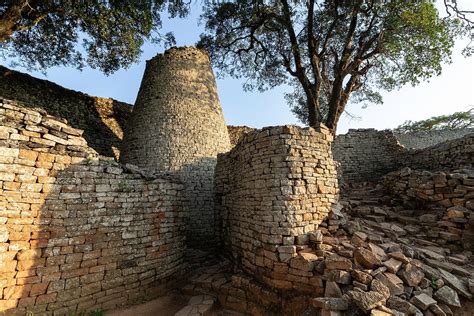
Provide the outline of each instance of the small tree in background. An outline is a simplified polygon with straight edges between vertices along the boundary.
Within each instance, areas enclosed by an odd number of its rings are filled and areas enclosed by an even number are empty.
[[[406,121],[401,125],[396,128],[395,131],[402,133],[422,131],[439,130],[453,129],[474,128],[474,108],[469,109],[471,110],[466,111],[456,112],[452,114],[448,115],[444,115],[432,117],[428,119],[414,122],[412,121]]]
[[[449,63],[455,36],[460,35],[457,20],[441,20],[432,1],[426,0],[405,1],[399,0],[374,1],[364,0],[338,1],[294,0],[262,1],[239,0],[219,3],[208,1],[205,6],[204,20],[206,24],[206,33],[202,35],[199,44],[210,52],[212,62],[221,72],[237,78],[242,77],[247,79],[245,88],[264,90],[283,84],[291,84],[295,91],[285,96],[293,110],[304,123],[315,126],[322,122],[335,133],[339,119],[349,100],[378,103],[382,101],[378,89],[391,90],[408,83],[415,85],[421,81],[441,73],[442,63]]]
[[[184,17],[188,12],[188,3],[178,0],[98,1],[46,1],[24,0],[11,0],[0,3],[0,43],[3,56],[16,59],[21,65],[31,69],[45,70],[50,67],[61,65],[82,68],[85,64],[109,74],[134,62],[138,61],[144,41],[148,40],[163,43],[167,46],[173,45],[175,41],[171,33],[161,35],[158,31],[162,24],[160,13],[166,10],[170,17]]]

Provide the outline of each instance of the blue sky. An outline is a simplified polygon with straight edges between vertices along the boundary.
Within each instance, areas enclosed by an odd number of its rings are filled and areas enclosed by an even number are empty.
[[[345,115],[341,118],[337,133],[345,133],[350,128],[371,128],[382,129],[395,127],[407,120],[418,120],[464,110],[474,106],[474,58],[465,58],[460,53],[466,42],[460,42],[456,45],[452,64],[443,66],[443,74],[415,87],[406,86],[396,91],[382,93],[384,100],[384,105],[371,105],[364,110],[359,104],[349,104],[348,111],[359,118],[355,119]],[[255,127],[289,124],[300,124],[291,112],[284,99],[284,93],[288,87],[280,87],[264,93],[255,92],[251,93],[242,91],[242,81],[227,78],[217,80],[219,95],[227,124],[233,125],[244,125]],[[146,43],[139,63],[107,77],[97,70],[86,69],[81,72],[75,69],[60,67],[49,69],[46,76],[17,67],[16,70],[29,73],[34,76],[49,80],[68,88],[103,97],[110,97],[133,104],[137,94],[145,66],[145,61],[162,52],[164,48]],[[198,39],[203,27],[198,22],[199,5],[195,4],[193,16],[185,20],[176,19],[164,21],[163,31],[174,31],[178,46],[193,45]],[[4,64],[9,67],[8,60]]]

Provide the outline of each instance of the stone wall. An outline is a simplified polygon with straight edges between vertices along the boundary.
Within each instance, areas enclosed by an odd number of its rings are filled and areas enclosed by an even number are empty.
[[[459,170],[452,172],[411,170],[410,168],[405,168],[385,175],[383,183],[385,188],[390,194],[399,198],[406,204],[410,205],[414,208],[422,208],[419,214],[415,214],[424,225],[430,227],[430,235],[434,238],[447,244],[462,244],[465,249],[474,251],[474,170]]]
[[[312,274],[317,258],[308,246],[309,237],[326,217],[332,205],[336,202],[338,191],[335,163],[332,159],[331,149],[332,135],[323,125],[319,131],[309,128],[304,129],[292,126],[266,128],[247,133],[229,153],[219,155],[216,170],[216,185],[217,207],[220,218],[221,234],[224,250],[231,255],[238,266],[261,282],[279,289],[303,289],[313,291],[322,289],[322,280]]]
[[[334,159],[341,164],[342,176],[345,182],[354,182],[375,181],[379,179],[388,172],[396,170],[402,166],[403,160],[406,150],[400,145],[392,132],[388,130],[382,131],[378,131],[374,129],[350,129],[347,134],[337,136],[333,144]]]
[[[215,79],[210,64],[208,55],[204,51],[194,48],[173,48],[148,61],[138,96],[122,146],[121,161],[132,163],[151,171],[171,171],[179,174],[186,186],[186,196],[190,217],[188,236],[189,245],[202,248],[212,247],[215,243],[215,225],[213,180],[217,153],[226,152],[230,147],[229,139],[218,97]]]
[[[474,133],[466,134],[460,138],[449,140],[427,148],[412,150],[407,149],[400,144],[395,134],[391,130],[378,131],[374,129],[349,130],[347,134],[337,136],[333,145],[334,159],[341,164],[342,176],[345,182],[349,183],[380,180],[384,174],[397,170],[404,166],[424,170],[451,170],[459,168],[472,168],[474,164]],[[459,135],[464,134],[459,131]]]
[[[462,168],[474,168],[474,133],[471,133],[460,138],[442,143],[434,146],[419,150],[410,151],[405,164],[406,165],[416,169],[441,170],[452,170]]]
[[[246,126],[236,126],[228,125],[227,128],[230,140],[231,145],[233,146],[237,145],[237,144],[242,136],[246,134],[255,130],[257,129]]]
[[[83,93],[67,89],[49,81],[43,80],[0,66],[0,97],[21,102],[28,107],[39,107],[45,110],[51,115],[67,120],[70,126],[76,128],[85,130],[83,136],[91,147],[95,149],[100,155],[118,158],[120,145],[123,135],[123,130],[131,112],[131,105],[111,99],[90,96]]]
[[[464,129],[437,130],[427,131],[423,131],[403,133],[399,133],[395,132],[395,136],[402,146],[408,149],[421,149],[429,147],[451,140],[457,139],[462,137],[468,134],[474,133],[474,128],[468,128]]]
[[[4,100],[0,104],[0,311],[8,315],[25,313],[66,315],[127,305],[159,294],[171,279],[183,272],[185,214],[182,195],[184,186],[175,178],[163,175],[147,175],[131,165],[124,166],[110,160],[100,160],[81,135],[82,131],[69,126],[60,119],[49,116],[40,110],[25,108]]]

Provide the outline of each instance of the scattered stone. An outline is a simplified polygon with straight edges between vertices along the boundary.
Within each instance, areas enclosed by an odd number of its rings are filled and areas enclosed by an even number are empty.
[[[367,313],[372,309],[376,307],[384,304],[386,300],[382,294],[372,291],[367,292],[349,291],[348,294],[352,301],[362,310]]]
[[[331,297],[338,298],[342,297],[342,292],[337,283],[333,281],[327,281],[326,284],[324,295],[326,297]]]
[[[381,260],[370,251],[366,249],[359,247],[354,252],[354,258],[358,264],[362,265],[365,268],[373,269],[376,268],[381,265]]]
[[[415,306],[409,302],[404,300],[403,299],[396,296],[392,296],[388,299],[387,304],[387,306],[392,309],[395,310],[405,313],[407,315],[418,315],[422,316],[423,315],[419,309]]]
[[[428,309],[431,305],[433,305],[437,303],[437,301],[436,301],[425,293],[423,293],[413,297],[410,301],[412,303],[419,308],[424,311]]]
[[[450,273],[442,269],[439,269],[441,276],[446,284],[450,285],[450,286],[460,294],[469,299],[472,299],[472,295],[470,294],[468,289],[466,285],[457,278],[457,277]]]
[[[376,279],[374,279],[371,284],[370,289],[372,291],[373,291],[377,292],[383,296],[385,300],[389,298],[390,296],[390,292],[389,288],[380,281]]]
[[[392,252],[388,254],[390,257],[402,262],[404,264],[406,264],[410,262],[410,259],[405,256],[402,252]]]
[[[328,269],[334,270],[332,269],[347,270],[345,271],[352,269],[352,263],[349,259],[342,257],[338,255],[333,255],[325,259],[326,267]]]
[[[390,259],[384,262],[383,263],[383,264],[387,269],[389,272],[394,273],[396,274],[402,265],[402,262],[393,258],[390,258]]]
[[[411,264],[407,264],[404,268],[404,269],[400,270],[399,274],[398,274],[403,281],[409,286],[416,286],[420,283],[424,276],[424,273],[419,269],[415,266]]]
[[[434,298],[439,302],[444,303],[450,306],[456,307],[460,307],[461,305],[458,295],[455,291],[448,286],[444,286],[434,293]]]
[[[373,278],[370,274],[364,272],[359,270],[353,270],[351,273],[352,277],[359,282],[365,284],[365,285],[369,285],[371,282]]]

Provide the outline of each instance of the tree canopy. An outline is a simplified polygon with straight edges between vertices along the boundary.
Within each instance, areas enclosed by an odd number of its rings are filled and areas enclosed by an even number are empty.
[[[141,53],[141,47],[145,40],[157,41],[169,46],[175,43],[172,33],[162,34],[158,32],[162,25],[161,13],[166,11],[170,17],[185,16],[188,12],[188,3],[181,0],[148,0],[126,1],[115,0],[101,1],[47,1],[25,0],[7,0],[0,3],[0,39],[1,51],[4,56],[14,58],[21,64],[29,68],[44,70],[53,66],[64,65],[82,68],[85,64],[109,74],[132,63],[137,61]]]
[[[396,128],[395,131],[403,133],[421,131],[455,129],[470,128],[474,128],[474,108],[471,108],[470,110],[457,112],[447,115],[435,116],[425,120],[417,121],[406,121],[401,125]]]
[[[201,35],[199,45],[210,52],[212,63],[220,70],[220,74],[246,78],[245,88],[264,90],[283,84],[291,84],[295,91],[285,96],[293,110],[302,121],[313,127],[323,122],[335,133],[337,123],[349,100],[357,102],[367,101],[375,103],[383,102],[378,89],[392,90],[405,84],[417,85],[420,81],[441,73],[443,63],[449,63],[455,36],[460,34],[459,19],[441,19],[432,0],[353,0],[349,1],[319,0],[292,1],[282,0],[238,0],[221,2],[207,1],[203,16],[207,32]]]

